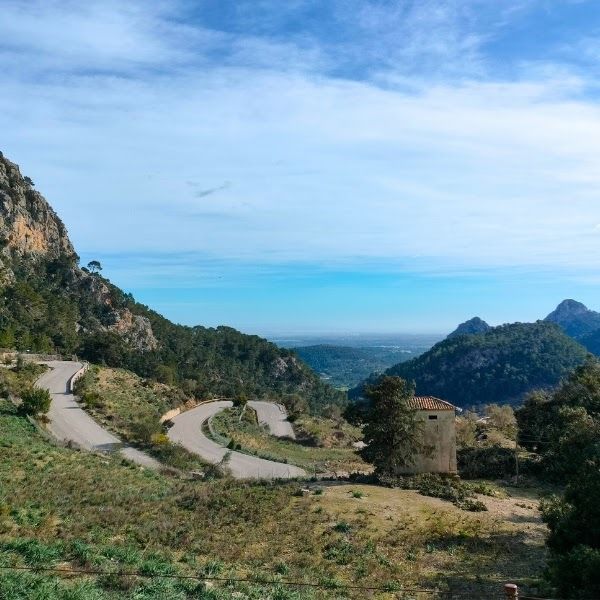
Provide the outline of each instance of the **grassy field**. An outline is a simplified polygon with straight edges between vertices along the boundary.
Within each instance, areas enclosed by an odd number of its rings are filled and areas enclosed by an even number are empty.
[[[168,466],[187,471],[202,468],[204,464],[199,457],[188,452],[183,448],[170,443],[160,423],[161,416],[167,411],[194,401],[183,393],[180,389],[144,379],[126,370],[106,368],[92,367],[76,385],[76,391],[86,411],[105,427],[115,433],[122,439],[146,451]]]
[[[232,408],[224,411],[215,416],[212,421],[214,430],[222,437],[232,440],[237,449],[265,458],[282,462],[286,462],[302,467],[312,474],[346,474],[354,472],[369,472],[372,468],[357,455],[351,444],[361,438],[360,430],[339,419],[328,419],[303,416],[293,423],[298,437],[297,441],[273,437],[266,429],[257,423],[255,413],[250,407],[240,415],[241,408]]]
[[[478,591],[474,597],[498,597],[502,581],[533,578],[542,566],[544,529],[537,514],[534,490],[509,489],[510,499],[483,498],[491,510],[485,513],[470,514],[438,499],[421,497],[414,492],[362,485],[317,487],[308,495],[299,495],[297,483],[265,484],[218,480],[210,482],[183,480],[139,469],[112,457],[99,456],[51,445],[6,400],[0,403],[0,566],[47,567],[136,571],[147,575],[172,574],[279,579],[322,583],[327,587],[317,590],[215,582],[209,589],[196,580],[145,578],[129,575],[87,577],[0,570],[0,597],[7,600],[38,598],[46,600],[112,599],[263,598],[270,599],[349,598],[394,598],[393,594],[336,589],[337,584],[419,587]]]

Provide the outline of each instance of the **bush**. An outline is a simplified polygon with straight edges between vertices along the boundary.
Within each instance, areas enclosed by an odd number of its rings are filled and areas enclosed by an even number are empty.
[[[80,394],[81,401],[85,404],[86,407],[91,409],[96,408],[102,408],[104,404],[102,398],[98,392],[94,391],[87,391]]]
[[[515,461],[514,450],[497,446],[491,446],[482,448],[476,447],[465,448],[457,451],[458,470],[461,476],[467,479],[487,478],[492,479],[500,479],[509,477],[515,475]]]
[[[451,502],[461,509],[475,511],[482,511],[487,509],[483,503],[472,498],[477,490],[471,485],[460,480],[458,476],[436,474],[432,473],[426,473],[410,476],[403,476],[392,478],[380,478],[379,483],[393,487],[417,490],[421,495],[439,498]]]
[[[554,585],[559,596],[565,598],[600,598],[600,550],[591,548],[580,544],[565,554],[553,553],[551,555],[547,572],[547,576],[550,582]]]
[[[131,427],[134,441],[143,444],[152,444],[152,438],[154,435],[162,433],[162,428],[159,422],[151,417],[143,417],[133,423]]]
[[[157,446],[168,446],[170,443],[170,439],[166,434],[162,433],[155,433],[151,435],[150,441],[152,445]]]
[[[474,499],[469,498],[458,502],[457,501],[456,505],[463,510],[474,512],[482,512],[488,510],[486,506],[482,501]]]
[[[51,402],[51,395],[47,389],[33,387],[26,390],[21,396],[22,401],[21,410],[26,414],[31,415],[46,414],[50,408]]]

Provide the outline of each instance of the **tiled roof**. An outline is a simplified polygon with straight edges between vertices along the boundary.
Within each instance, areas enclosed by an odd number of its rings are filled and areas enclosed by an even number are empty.
[[[410,407],[419,410],[432,410],[436,411],[441,410],[455,410],[455,406],[448,402],[432,396],[413,396],[408,403]]]

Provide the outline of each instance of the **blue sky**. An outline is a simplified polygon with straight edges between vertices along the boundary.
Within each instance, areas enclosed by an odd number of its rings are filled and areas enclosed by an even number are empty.
[[[192,324],[229,324],[250,332],[445,332],[475,313],[492,323],[541,318],[563,298],[572,296],[600,309],[600,95],[600,8],[595,0],[421,0],[417,1],[299,0],[112,1],[3,0],[0,15],[0,57],[3,67],[0,107],[1,150],[22,167],[61,215],[83,260],[100,259],[109,278],[176,321]]]

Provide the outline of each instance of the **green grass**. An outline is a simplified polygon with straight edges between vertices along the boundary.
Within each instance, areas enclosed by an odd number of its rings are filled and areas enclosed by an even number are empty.
[[[0,575],[0,599],[36,598],[53,600],[94,599],[226,599],[236,590],[252,599],[364,598],[364,593],[335,589],[337,584],[461,587],[465,571],[478,574],[484,590],[497,590],[497,577],[509,579],[524,572],[533,575],[543,555],[543,542],[490,513],[466,513],[436,499],[423,498],[414,492],[358,485],[321,488],[321,495],[295,495],[298,483],[245,483],[227,479],[208,482],[177,479],[134,467],[115,456],[100,456],[56,446],[46,441],[10,402],[0,399],[0,566],[105,569],[124,573],[106,576],[72,577],[32,572],[2,571]],[[228,578],[277,579],[324,582],[329,588],[316,590],[265,586],[258,583],[218,584],[206,591],[197,580],[150,579],[134,576],[126,572],[215,576]],[[360,503],[352,497],[351,490],[363,493]],[[383,592],[372,597],[381,599],[394,597]]]
[[[370,466],[363,462],[350,445],[355,438],[348,435],[341,425],[337,429],[332,420],[309,417],[300,418],[294,425],[300,432],[299,441],[277,438],[269,434],[267,429],[257,424],[254,410],[247,408],[244,412],[240,421],[240,408],[233,408],[220,412],[212,419],[213,429],[222,438],[232,440],[235,449],[268,459],[292,464],[302,467],[310,473],[347,473],[370,470]],[[310,434],[302,427],[309,422],[311,427]],[[322,445],[326,439],[328,446]],[[351,428],[346,423],[345,428]]]

